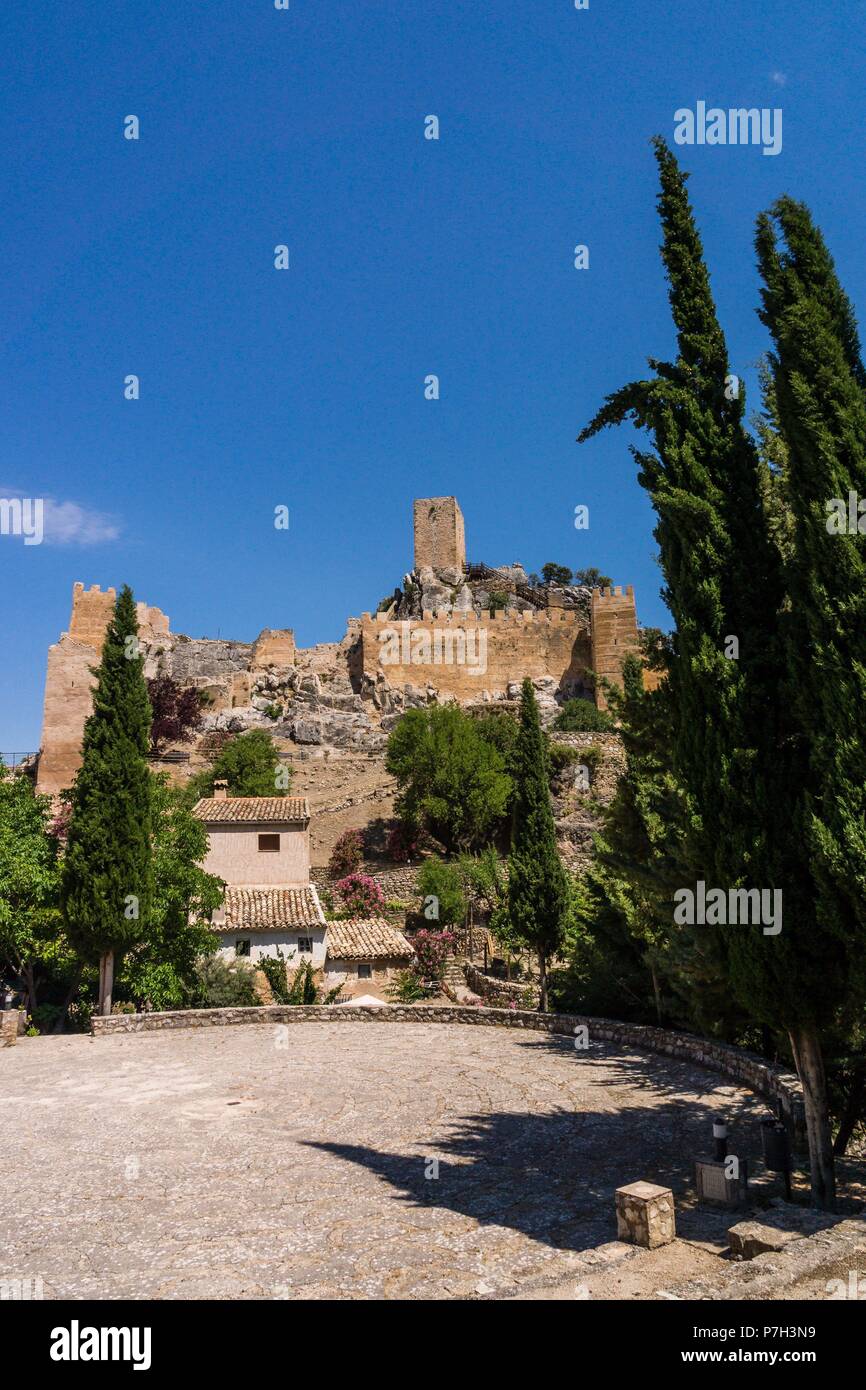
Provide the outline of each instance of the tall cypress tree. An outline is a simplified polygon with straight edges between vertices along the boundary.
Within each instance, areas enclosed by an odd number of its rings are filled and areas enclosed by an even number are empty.
[[[662,248],[678,342],[676,363],[651,362],[657,376],[614,394],[580,437],[584,440],[604,426],[630,418],[653,434],[656,455],[638,454],[641,482],[650,494],[659,519],[656,531],[668,602],[676,622],[669,677],[676,722],[673,751],[674,770],[689,799],[691,814],[689,853],[695,875],[724,888],[744,886],[783,890],[784,928],[780,935],[764,935],[758,926],[730,925],[718,929],[732,989],[758,1022],[787,1029],[804,1087],[814,1201],[830,1206],[834,1197],[828,1106],[810,996],[822,971],[815,929],[814,888],[810,865],[801,848],[798,797],[802,743],[791,699],[786,652],[791,618],[782,559],[761,504],[765,481],[757,451],[743,424],[744,399],[728,369],[724,340],[714,308],[700,240],[686,193],[686,180],[663,141],[655,141],[661,181]],[[839,294],[834,294],[832,312],[850,364],[854,343]],[[731,636],[739,643],[735,660],[728,657]]]
[[[511,852],[509,862],[509,913],[512,925],[518,936],[537,952],[540,972],[540,1011],[546,1011],[548,1006],[547,963],[562,943],[569,906],[568,880],[558,852],[550,794],[546,753],[532,681],[527,678],[522,684],[520,728],[515,747],[515,792],[513,800]]]
[[[674,743],[675,769],[692,805],[691,841],[696,875],[731,883],[750,870],[760,832],[760,815],[744,816],[743,800],[755,798],[755,746],[774,742],[773,707],[751,696],[757,684],[745,678],[752,671],[763,689],[777,661],[772,625],[782,597],[778,563],[763,524],[758,457],[743,424],[744,396],[728,365],[726,342],[715,310],[701,242],[686,192],[687,179],[663,140],[653,141],[660,174],[659,210],[663,233],[662,252],[679,350],[675,363],[649,359],[656,376],[614,392],[579,438],[583,442],[605,427],[630,419],[653,436],[656,454],[632,450],[640,467],[639,480],[650,494],[658,519],[655,531],[666,586],[663,595],[675,619],[669,675],[676,720]],[[731,636],[739,643],[739,657],[729,657]]]
[[[820,232],[804,205],[785,197],[758,221],[757,249],[764,286],[762,318],[773,336],[775,351],[771,359],[779,424],[787,444],[786,499],[794,521],[784,563],[791,606],[784,623],[788,702],[793,715],[797,775],[784,817],[798,852],[814,879],[811,901],[798,899],[793,916],[785,899],[784,968],[768,979],[743,959],[738,984],[760,1009],[784,1016],[806,1095],[811,1147],[816,1147],[825,1205],[832,1202],[834,1186],[830,1126],[816,1110],[827,1108],[821,1036],[863,1012],[866,992],[866,535],[847,525],[849,493],[866,497],[866,379],[854,316]],[[842,527],[834,528],[833,498],[841,502]]]
[[[82,959],[100,963],[100,1012],[110,1014],[114,958],[142,937],[148,920],[152,888],[151,851],[151,786],[147,760],[151,715],[138,645],[136,609],[130,589],[125,585],[118,598],[114,616],[108,628],[96,677],[92,712],[85,725],[81,764],[72,789],[72,807],[61,889],[63,915],[69,937]]]

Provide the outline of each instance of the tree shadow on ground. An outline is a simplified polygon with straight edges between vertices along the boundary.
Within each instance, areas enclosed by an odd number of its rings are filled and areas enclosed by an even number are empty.
[[[718,1110],[695,1096],[664,1095],[660,1088],[656,1105],[626,1105],[615,1110],[568,1110],[557,1108],[544,1112],[493,1112],[463,1116],[446,1135],[432,1135],[411,1154],[382,1151],[369,1146],[306,1140],[310,1146],[367,1169],[392,1188],[397,1200],[419,1208],[443,1207],[486,1226],[508,1227],[549,1246],[576,1252],[616,1238],[614,1189],[642,1178],[657,1182],[681,1194],[692,1182],[694,1158],[712,1153],[711,1123]]]

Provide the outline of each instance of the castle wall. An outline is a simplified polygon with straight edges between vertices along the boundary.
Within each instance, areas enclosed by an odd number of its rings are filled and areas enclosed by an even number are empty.
[[[296,652],[293,629],[265,629],[260,634],[253,646],[250,667],[256,669],[269,666],[283,668],[295,665]]]
[[[463,515],[455,497],[441,497],[435,498],[415,499],[413,506],[414,536],[414,567],[417,572],[423,568],[464,570],[466,565],[465,529]]]
[[[69,628],[49,650],[47,667],[41,748],[37,778],[37,791],[53,796],[71,785],[80,764],[84,726],[92,707],[92,691],[95,681],[92,670],[98,665],[106,631],[115,609],[116,593],[112,587],[104,591],[94,584],[87,592],[81,582],[74,584]],[[139,602],[137,609],[140,636],[144,642],[153,642],[169,634],[169,619],[158,609]]]
[[[633,588],[628,584],[624,594],[621,588],[593,590],[591,605],[592,629],[592,668],[599,680],[596,692],[596,704],[603,709],[607,708],[607,702],[600,682],[603,677],[619,686],[622,686],[622,663],[628,653],[640,651]]]
[[[361,625],[364,673],[374,680],[380,671],[392,687],[429,685],[460,700],[478,699],[483,690],[504,694],[509,683],[528,678],[554,677],[559,687],[570,692],[579,689],[591,664],[591,642],[584,618],[572,611],[561,610],[464,613],[448,611],[440,613],[425,612],[422,620],[392,621],[383,614],[363,614]]]

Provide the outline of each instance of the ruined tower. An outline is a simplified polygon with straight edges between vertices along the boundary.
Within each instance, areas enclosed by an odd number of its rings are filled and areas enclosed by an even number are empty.
[[[454,496],[414,499],[414,567],[416,571],[426,567],[438,571],[449,569],[464,571],[466,566],[465,532],[463,514]]]

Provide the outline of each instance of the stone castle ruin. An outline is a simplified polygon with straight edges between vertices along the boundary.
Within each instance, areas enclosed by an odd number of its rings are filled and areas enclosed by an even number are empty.
[[[405,709],[452,699],[471,707],[517,700],[521,680],[528,675],[536,686],[543,717],[549,722],[564,699],[581,696],[605,703],[595,676],[620,682],[622,658],[639,645],[633,587],[597,590],[568,586],[532,586],[521,565],[467,564],[463,515],[454,496],[414,501],[414,568],[376,613],[349,619],[342,641],[298,649],[291,629],[266,629],[251,643],[218,639],[195,639],[171,632],[168,617],[159,609],[138,603],[139,634],[148,678],[161,673],[200,691],[205,715],[195,746],[210,734],[265,727],[294,760],[382,754],[391,729]],[[75,583],[69,628],[49,650],[37,785],[41,792],[55,794],[70,785],[79,765],[83,727],[91,708],[92,675],[115,604],[115,590]]]

